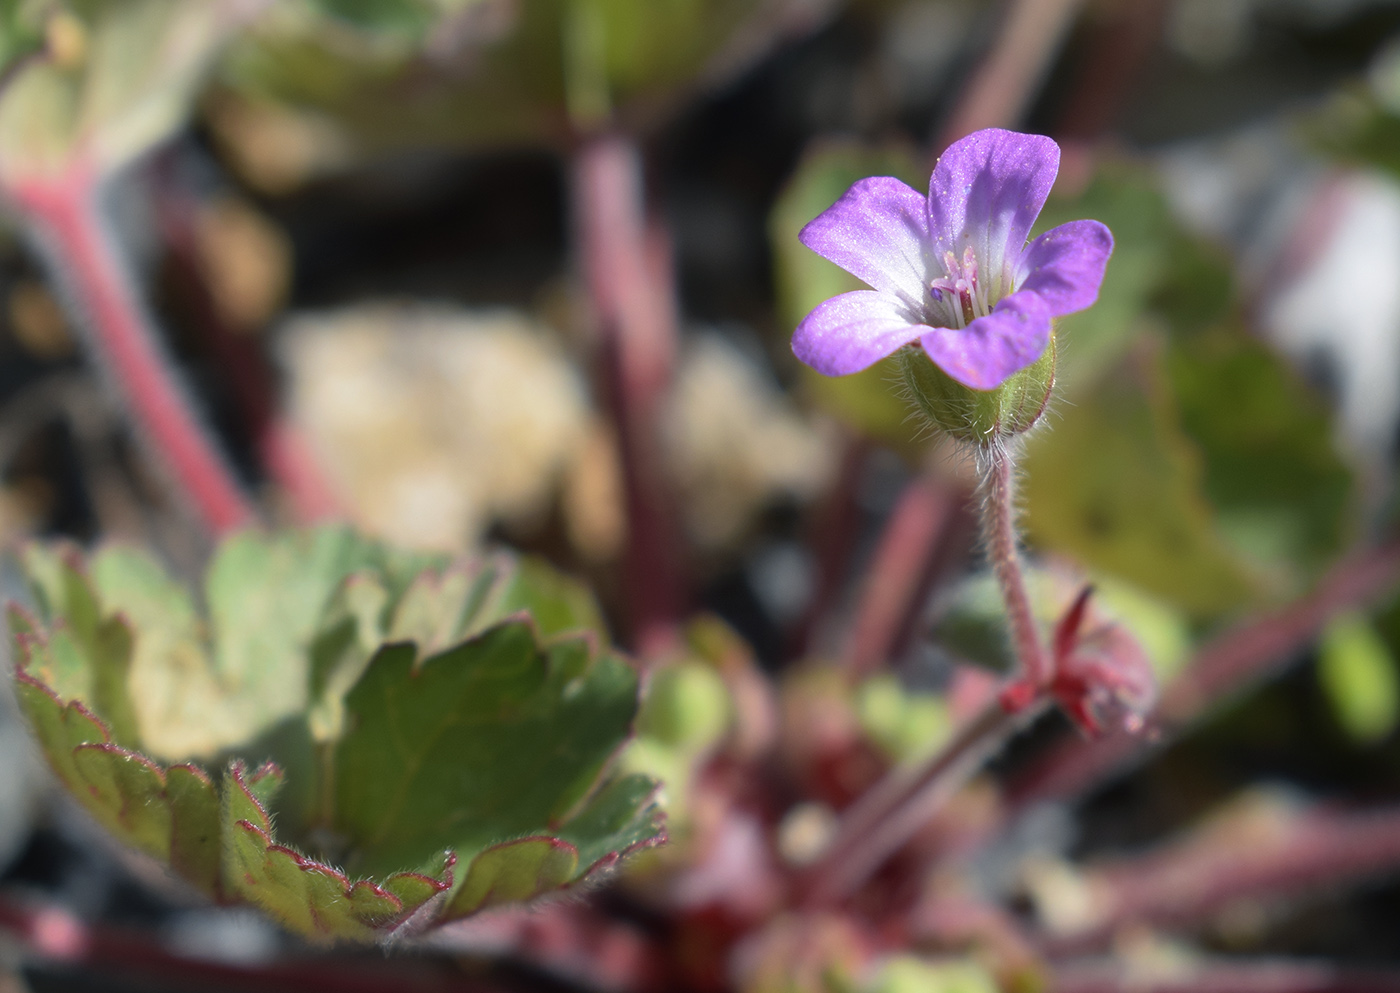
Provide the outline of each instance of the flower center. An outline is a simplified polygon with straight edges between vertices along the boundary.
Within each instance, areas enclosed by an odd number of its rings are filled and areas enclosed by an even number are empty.
[[[977,318],[985,316],[990,313],[991,308],[985,283],[979,283],[977,261],[971,246],[967,246],[960,261],[952,251],[945,251],[943,260],[947,276],[931,281],[929,289],[933,301],[939,305],[949,319],[948,326],[960,329],[965,327]]]

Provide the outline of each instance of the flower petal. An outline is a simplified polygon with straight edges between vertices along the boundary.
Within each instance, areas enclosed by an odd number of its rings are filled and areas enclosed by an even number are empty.
[[[930,277],[931,245],[928,235],[927,205],[924,196],[893,177],[871,177],[856,182],[839,200],[804,227],[798,237],[804,245],[850,272],[875,289],[898,295],[913,307],[919,304],[926,294],[925,285]]]
[[[1080,220],[1067,223],[1043,233],[1030,244],[1022,256],[1015,283],[1019,291],[1033,291],[1044,300],[1053,316],[1059,316],[1087,308],[1096,301],[1114,243],[1108,228],[1096,220]]]
[[[1011,291],[1010,280],[1031,228],[1044,204],[1058,172],[1059,147],[1051,138],[996,129],[976,131],[950,146],[940,157],[931,176],[928,203],[930,233],[940,258],[949,250],[960,260],[966,246],[971,246],[977,258],[981,278],[987,281],[993,300]]]
[[[1032,364],[1042,355],[1049,342],[1052,315],[1045,302],[1035,292],[1019,292],[1000,301],[991,314],[977,319],[963,329],[938,328],[927,331],[920,340],[929,357],[952,378],[973,389],[985,390],[994,389],[1015,373]]]
[[[863,290],[848,292],[827,300],[814,309],[800,324],[793,335],[792,350],[800,360],[823,375],[838,376],[861,371],[929,331],[928,327],[911,321],[901,301],[892,295],[875,291]]]

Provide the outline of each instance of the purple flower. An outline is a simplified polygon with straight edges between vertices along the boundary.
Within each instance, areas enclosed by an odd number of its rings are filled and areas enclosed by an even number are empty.
[[[1073,221],[1046,232],[1027,245],[1027,238],[1053,184],[1059,165],[1059,147],[1048,137],[987,128],[959,140],[940,157],[933,171],[927,198],[893,177],[872,177],[857,182],[838,201],[804,227],[799,236],[802,243],[874,288],[845,293],[821,303],[799,324],[791,344],[797,357],[824,375],[856,373],[917,339],[933,362],[959,383],[978,390],[991,390],[1041,357],[1049,341],[1052,319],[1093,305],[1114,243],[1109,230],[1096,220]]]

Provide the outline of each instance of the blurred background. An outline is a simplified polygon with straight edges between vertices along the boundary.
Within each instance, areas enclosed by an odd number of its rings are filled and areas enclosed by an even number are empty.
[[[812,305],[860,284],[798,245],[795,232],[863,175],[896,175],[922,188],[942,147],[991,125],[1052,135],[1064,150],[1059,180],[1037,230],[1083,216],[1105,221],[1118,241],[1098,306],[1061,323],[1058,400],[1025,455],[1024,520],[1050,603],[1086,575],[1148,650],[1184,734],[1073,808],[1047,803],[987,883],[1053,934],[1088,934],[1069,860],[1110,859],[1189,828],[1210,812],[1232,851],[1265,841],[1304,809],[1400,801],[1400,608],[1385,598],[1397,571],[1337,570],[1390,547],[1400,403],[1400,2],[1376,0],[299,0],[214,3],[219,28],[178,66],[149,41],[184,17],[173,8],[106,49],[93,39],[123,1],[51,4],[0,2],[0,175],[9,208],[0,237],[0,537],[143,542],[192,576],[209,550],[208,523],[134,409],[143,387],[99,359],[113,344],[75,315],[72,263],[57,253],[25,191],[75,157],[51,156],[16,83],[33,60],[143,75],[140,115],[99,108],[71,125],[97,154],[101,210],[156,335],[236,484],[268,523],[345,519],[402,545],[463,553],[503,543],[543,555],[592,583],[621,642],[645,657],[672,651],[680,622],[703,611],[723,619],[769,675],[822,659],[897,675],[896,717],[870,693],[850,706],[891,759],[918,730],[910,693],[941,699],[951,659],[1005,665],[965,509],[974,477],[968,460],[909,421],[888,369],[825,381],[794,361],[787,340]],[[11,708],[0,708],[0,891],[44,894],[84,919],[134,927],[208,961],[264,962],[289,941],[257,917],[183,906],[150,890],[51,794]],[[1400,820],[1385,822],[1362,864],[1322,861],[1302,888],[1225,899],[1114,934],[1118,953],[1159,963],[1190,949],[1400,967]],[[1286,616],[1307,609],[1310,627],[1232,683],[1180,689],[1200,646],[1245,618]],[[0,989],[129,989],[123,982],[11,949],[0,955]],[[1010,764],[1073,735],[1061,722],[1019,746]],[[887,595],[862,577],[906,575]],[[162,127],[138,133],[162,99]],[[530,972],[538,988],[575,988]]]

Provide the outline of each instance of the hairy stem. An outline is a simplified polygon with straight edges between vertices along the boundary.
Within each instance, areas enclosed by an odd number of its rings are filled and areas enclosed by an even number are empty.
[[[256,516],[228,464],[205,427],[158,340],[153,320],[143,304],[100,209],[101,182],[85,171],[74,170],[54,180],[30,180],[11,190],[53,280],[60,289],[101,368],[129,410],[139,434],[211,532],[220,534],[249,523]]]
[[[1047,686],[1053,676],[1049,659],[1043,648],[1021,566],[1015,525],[1014,458],[1009,448],[995,443],[984,450],[985,467],[984,494],[981,510],[982,526],[987,555],[1004,600],[1014,648],[1025,678],[1036,688]]]

